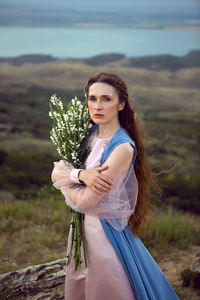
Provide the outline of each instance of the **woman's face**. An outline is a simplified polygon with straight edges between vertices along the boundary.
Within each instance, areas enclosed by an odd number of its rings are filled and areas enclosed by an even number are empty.
[[[118,112],[124,108],[124,103],[119,103],[119,99],[118,94],[115,88],[112,86],[108,84],[100,82],[96,82],[90,86],[88,94],[88,107],[90,115],[91,118],[93,122],[100,125],[101,124],[103,125],[115,123],[118,119]]]

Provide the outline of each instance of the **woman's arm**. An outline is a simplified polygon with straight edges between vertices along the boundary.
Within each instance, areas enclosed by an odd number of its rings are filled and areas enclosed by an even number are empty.
[[[62,180],[60,185],[58,180],[54,182],[54,186],[60,189],[64,196],[68,205],[77,210],[83,212],[95,206],[103,197],[107,193],[103,192],[99,192],[89,187],[85,187],[83,186],[75,188],[71,187],[68,185],[63,183],[64,178],[62,173],[60,177]],[[111,179],[114,184],[117,181],[121,174],[129,170],[132,160],[134,151],[132,146],[128,143],[124,143],[117,146],[112,152],[106,161],[102,166],[109,166],[105,170],[100,172],[105,176]]]
[[[112,180],[107,176],[103,174],[103,170],[104,172],[109,167],[106,165],[103,166],[91,169],[85,170],[81,170],[78,177],[80,181],[84,183],[87,187],[89,187],[95,191],[95,192],[100,193],[105,192],[103,193],[109,192],[112,188]]]
[[[109,166],[103,166],[87,170],[81,169],[66,169],[65,166],[65,162],[66,161],[62,160],[58,162],[60,163],[55,163],[56,167],[53,170],[51,175],[51,179],[53,183],[62,179],[66,181],[66,183],[70,184],[75,183],[83,183],[87,186],[93,189],[98,193],[107,192],[112,188],[112,181],[109,177],[102,174],[101,172],[106,170]]]

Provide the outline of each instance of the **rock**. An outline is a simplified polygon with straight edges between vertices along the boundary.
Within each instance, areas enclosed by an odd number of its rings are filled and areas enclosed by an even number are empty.
[[[200,274],[200,251],[198,251],[196,255],[196,257],[194,261],[191,265],[191,271],[195,272],[199,272]]]
[[[43,300],[59,300],[64,299],[64,285],[66,265],[66,259],[61,259],[52,262],[28,267],[24,269],[15,271],[0,275],[0,299],[11,299],[20,300],[24,299]]]
[[[200,296],[200,292],[199,294],[200,288],[200,251],[198,251],[195,259],[191,265],[189,269],[184,269],[181,273],[182,281],[182,285],[185,287],[191,287],[196,290],[198,291],[198,296]],[[199,297],[198,299],[200,299]]]

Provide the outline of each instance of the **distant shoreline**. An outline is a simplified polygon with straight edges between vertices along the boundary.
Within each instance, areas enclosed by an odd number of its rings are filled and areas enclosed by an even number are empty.
[[[141,29],[152,29],[157,30],[155,29],[162,30],[183,30],[200,31],[200,23],[199,25],[189,24],[190,25],[184,24],[178,24],[164,25],[146,24],[141,24],[135,25],[129,24],[125,25],[125,24],[120,26],[120,25],[111,24],[93,23],[75,23],[73,24],[72,24],[68,27],[91,28],[122,28]]]
[[[98,28],[102,29],[121,28],[140,29],[151,30],[170,30],[175,31],[173,30],[194,31],[200,31],[200,24],[170,24],[166,25],[152,24],[116,24],[96,23],[70,23],[68,24],[58,24],[60,25],[54,24],[36,24],[38,25],[32,24],[0,24],[0,27],[20,27],[24,28],[26,27],[30,28],[31,27],[36,28],[40,27],[49,28],[86,28],[96,29]]]

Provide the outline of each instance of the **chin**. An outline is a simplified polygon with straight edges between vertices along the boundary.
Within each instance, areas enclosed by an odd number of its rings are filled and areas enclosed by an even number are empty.
[[[92,119],[92,121],[96,124],[104,124],[106,122],[100,119]]]

